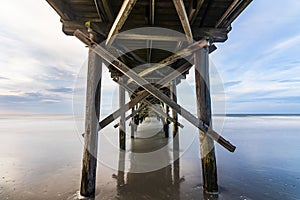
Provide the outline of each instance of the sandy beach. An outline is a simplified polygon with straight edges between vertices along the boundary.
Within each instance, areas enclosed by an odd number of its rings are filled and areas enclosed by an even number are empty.
[[[80,117],[76,120],[70,115],[1,115],[0,120],[0,199],[32,200],[49,199],[61,200],[74,199],[79,188],[80,182],[81,160],[83,147],[81,134]],[[230,153],[216,144],[220,195],[217,199],[281,199],[293,200],[300,199],[300,134],[300,116],[231,116],[226,118],[222,135],[238,147],[235,153]],[[151,127],[158,133],[146,139],[138,138],[133,141],[128,137],[126,154],[119,154],[117,146],[118,135],[117,130],[112,127],[108,127],[101,132],[99,140],[99,159],[97,177],[96,199],[179,199],[183,200],[198,199],[209,199],[203,195],[197,131],[185,121],[181,121],[185,126],[179,133],[180,159],[173,163],[173,140],[164,138],[157,125]],[[152,166],[157,170],[138,173],[148,168],[142,164],[149,161],[140,160],[138,154],[153,151],[153,149],[162,151],[163,158],[156,158]],[[124,169],[125,173],[118,171],[121,165]],[[162,159],[167,163],[161,163]]]

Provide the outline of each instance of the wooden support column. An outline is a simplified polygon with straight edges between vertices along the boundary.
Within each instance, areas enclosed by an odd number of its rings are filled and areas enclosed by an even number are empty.
[[[119,196],[122,196],[124,191],[125,179],[125,151],[119,151],[119,156],[118,169],[118,173],[116,177],[117,179],[117,192]]]
[[[164,125],[163,130],[164,128],[165,137],[168,138],[169,136],[169,121],[167,117],[165,118],[164,119]],[[165,113],[168,117],[169,113],[169,109],[170,110],[168,105],[166,104],[164,104],[165,112]]]
[[[94,49],[97,54],[127,76],[129,78],[133,79],[136,83],[142,87],[149,93],[161,101],[169,105],[171,108],[176,110],[178,114],[182,116],[195,126],[206,133],[210,137],[231,152],[235,151],[236,147],[226,140],[216,132],[211,129],[209,129],[209,125],[205,124],[203,121],[196,117],[188,111],[178,104],[173,101],[154,86],[148,82],[148,81],[141,77],[133,71],[127,66],[110,53],[103,48],[99,45],[90,40],[85,34],[78,30],[73,34],[83,42],[87,44],[93,44],[95,45]],[[107,120],[112,117],[113,118],[116,116],[109,116]],[[137,96],[141,98],[141,95]],[[101,124],[100,122],[100,126],[103,127]],[[116,111],[119,112],[121,111]]]
[[[213,128],[212,127],[211,118],[211,103],[210,94],[209,71],[209,51],[208,47],[195,52],[194,56],[195,72],[196,89],[197,103],[197,112],[198,118],[204,122],[204,123],[209,125],[209,129]],[[203,188],[206,193],[213,194],[218,194],[217,172],[216,159],[215,154],[214,143],[213,139],[209,137],[205,132],[199,130],[200,148],[202,166],[203,184]]]
[[[84,141],[84,150],[82,164],[82,171],[81,182],[80,195],[87,197],[94,197],[95,193],[96,172],[97,162],[98,137],[99,125],[100,108],[101,90],[102,63],[101,58],[91,49],[89,51],[87,80],[86,101],[85,128]]]
[[[120,121],[119,126],[119,148],[123,150],[125,150],[126,146],[126,128],[125,111],[126,113],[125,109],[124,104],[125,106],[125,90],[120,84],[119,87],[119,106],[121,109]],[[124,85],[124,77],[119,77],[119,82],[123,83]]]
[[[109,33],[108,34],[106,41],[106,45],[109,46],[113,43],[114,39],[114,35],[118,33],[119,31],[123,26],[129,15],[135,4],[137,0],[124,0],[119,12],[111,28]]]
[[[177,103],[177,96],[176,79],[174,79],[170,84],[170,97],[173,101]],[[178,124],[173,122],[173,137],[175,137],[178,131]],[[178,121],[178,116],[177,112],[173,109],[172,110],[172,116],[175,121]]]
[[[174,193],[174,199],[180,199],[180,158],[179,151],[180,153],[179,140],[179,134],[175,134],[175,137],[173,137],[173,175]]]
[[[134,139],[135,135],[135,126],[136,126],[134,118],[135,118],[135,113],[134,115],[135,109],[135,107],[133,107],[132,110],[131,125],[131,138]]]

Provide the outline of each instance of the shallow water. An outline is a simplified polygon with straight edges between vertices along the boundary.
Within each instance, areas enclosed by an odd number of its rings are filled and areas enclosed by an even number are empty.
[[[161,132],[161,123],[153,121],[145,121],[144,126],[139,128],[138,137],[132,141],[128,135],[127,140],[127,150],[125,154],[118,151],[118,131],[112,127],[107,127],[100,133],[99,142],[99,159],[97,177],[96,199],[179,199],[183,200],[192,199],[212,199],[203,195],[197,131],[185,121],[181,122],[186,126],[179,130],[179,151],[176,151],[176,140],[166,139]],[[5,116],[1,115],[0,120],[0,199],[72,199],[78,190],[80,183],[80,178],[82,147],[82,118],[77,118],[77,126],[72,116],[66,115],[43,115]],[[237,149],[234,153],[230,153],[217,144],[216,147],[220,193],[218,199],[300,199],[300,116],[232,116],[226,118],[222,135],[236,145]],[[174,162],[174,157],[181,157]],[[128,133],[131,127],[127,127]],[[123,169],[124,173],[117,169]],[[170,135],[172,130],[170,125]]]

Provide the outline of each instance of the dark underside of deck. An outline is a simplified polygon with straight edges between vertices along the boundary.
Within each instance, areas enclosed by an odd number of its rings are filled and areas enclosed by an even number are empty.
[[[180,18],[180,14],[176,8],[175,3],[171,0],[139,0],[135,1],[127,0],[129,2],[134,2],[134,6],[130,10],[127,18],[120,28],[114,33],[125,33],[114,37],[113,41],[109,50],[112,53],[128,66],[139,73],[150,67],[149,63],[157,63],[178,51],[187,47],[189,43],[186,37],[187,33]],[[100,43],[108,39],[110,33],[114,27],[114,23],[118,20],[117,17],[125,1],[117,0],[46,0],[56,11],[60,15],[63,26],[63,32],[68,35],[72,35],[78,29],[85,33],[93,36],[94,40]],[[237,17],[248,5],[253,0],[183,0],[184,8],[193,39],[197,41],[204,38],[208,38],[211,43],[222,42],[226,41],[228,32],[231,30],[231,24]],[[193,56],[189,56],[184,59],[178,59],[167,67],[155,70],[143,77],[150,82],[156,82],[174,70],[189,62]],[[150,33],[131,29],[141,28],[146,27],[165,28],[178,32],[171,37],[172,32],[167,31],[162,35],[159,29]],[[112,66],[109,66],[112,78],[117,78],[123,74]],[[177,84],[186,77],[187,71],[177,78]],[[215,46],[211,44],[211,51],[215,50]]]

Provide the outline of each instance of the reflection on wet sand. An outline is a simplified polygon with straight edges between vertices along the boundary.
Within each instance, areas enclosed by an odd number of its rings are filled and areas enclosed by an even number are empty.
[[[124,173],[125,163],[125,156],[124,152],[120,152],[119,157],[119,168],[118,175],[115,177],[117,181],[117,198],[122,199],[170,199],[180,200],[180,182],[185,179],[180,178],[179,168],[180,162],[179,158],[179,144],[178,137],[174,138],[173,142],[169,141],[173,139],[168,139],[164,137],[164,132],[160,132],[151,138],[143,139],[134,139],[131,144],[131,148],[132,152],[144,152],[142,153],[152,152],[160,149],[159,158],[151,162],[161,162],[161,160],[169,161],[170,164],[160,169],[153,171],[142,173],[135,173],[133,172],[141,171],[143,166],[144,161],[139,162],[137,159],[141,158],[131,154],[129,158],[130,166],[129,172],[126,175],[126,182]],[[167,146],[173,143],[173,154],[170,155],[169,148],[161,148]],[[173,157],[177,160],[174,162]]]

